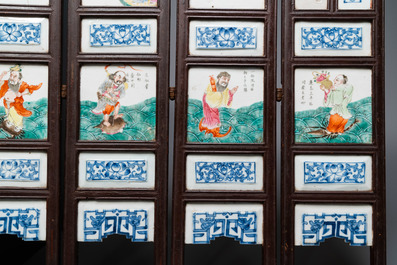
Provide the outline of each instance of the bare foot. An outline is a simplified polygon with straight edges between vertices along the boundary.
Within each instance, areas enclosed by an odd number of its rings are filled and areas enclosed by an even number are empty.
[[[104,120],[103,125],[107,127],[110,126],[110,123],[106,121],[105,122]]]
[[[123,117],[123,114],[118,114],[114,116],[114,119],[117,119]]]

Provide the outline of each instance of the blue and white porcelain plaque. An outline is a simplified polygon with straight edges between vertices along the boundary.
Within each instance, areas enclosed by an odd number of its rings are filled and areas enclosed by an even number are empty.
[[[370,191],[372,188],[372,156],[342,156],[320,155],[316,156],[312,155],[297,155],[295,158],[295,188],[299,191],[303,190],[326,191]]]
[[[338,0],[338,9],[343,10],[368,10],[373,8],[373,0]]]
[[[46,153],[36,152],[6,152],[2,151],[0,154],[0,187],[37,188],[45,188],[47,183],[47,157]]]
[[[155,155],[152,153],[101,153],[81,152],[79,158],[79,187],[90,188],[121,188],[125,189],[132,188],[154,188],[155,162]]]
[[[210,244],[210,242],[218,237],[229,237],[234,239],[241,244],[262,244],[263,240],[262,236],[263,216],[263,209],[262,205],[256,204],[188,204],[186,207],[185,244]]]
[[[246,9],[248,10],[253,9],[257,10],[259,9],[263,10],[266,8],[266,4],[264,0],[247,0],[243,1],[237,0],[190,0],[189,3],[189,8],[192,9]]]
[[[119,234],[117,235],[122,235],[134,242],[152,242],[154,238],[154,202],[132,201],[103,201],[99,202],[95,201],[80,201],[78,208],[78,242],[101,242],[110,235]]]
[[[44,18],[36,18],[4,17],[0,17],[0,51],[5,52],[22,52],[43,53],[48,52],[49,38],[49,32],[48,19]]]
[[[314,205],[302,204],[295,207],[295,246],[315,246],[323,242],[328,238],[342,238],[344,241],[352,246],[372,246],[372,207],[368,205]]]
[[[89,53],[157,53],[157,19],[82,19],[82,28],[81,51]]]
[[[189,29],[189,51],[190,55],[227,56],[264,56],[264,35],[265,27],[264,23],[260,22],[234,21],[212,21],[214,22],[194,20],[190,22]]]
[[[188,190],[263,190],[263,158],[260,156],[244,156],[222,155],[187,155],[186,184]]]
[[[0,234],[16,235],[25,241],[44,241],[46,238],[46,205],[45,201],[0,201]]]
[[[371,32],[371,24],[366,22],[359,23],[323,22],[304,22],[300,21],[295,23],[295,56],[368,56],[372,55],[371,48],[372,37]]]

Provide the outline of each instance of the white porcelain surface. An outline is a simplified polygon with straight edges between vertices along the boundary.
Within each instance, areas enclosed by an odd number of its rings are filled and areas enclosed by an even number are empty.
[[[264,56],[264,36],[265,26],[263,22],[241,21],[212,21],[214,22],[206,21],[192,20],[189,25],[189,54],[199,56]],[[229,28],[234,27],[245,28],[243,27],[255,29],[256,33],[256,39],[255,48],[245,49],[241,48],[237,49],[225,49],[221,48],[213,49],[201,49],[196,47],[197,41],[197,33],[196,31],[197,27],[220,27]],[[227,36],[224,37],[227,39]]]
[[[366,10],[373,9],[373,0],[338,0],[338,9],[343,10]]]
[[[186,185],[188,190],[240,190],[244,191],[253,190],[263,190],[263,157],[259,156],[253,156],[211,155],[188,155],[186,163]],[[224,171],[227,167],[227,173]]]
[[[371,56],[372,54],[371,45],[372,47],[372,28],[371,23],[366,22],[354,23],[330,22],[310,22],[300,21],[295,23],[295,56],[314,56],[312,57],[320,56]],[[350,49],[346,48],[342,49],[302,49],[302,28],[334,28],[332,27],[349,28],[362,28],[362,47],[359,49]]]
[[[185,244],[208,244],[217,237],[222,236],[231,237],[243,244],[263,244],[263,206],[260,204],[242,204],[238,203],[234,204],[230,203],[224,204],[209,204],[211,203],[202,204],[188,203],[186,206],[185,231]],[[215,230],[213,226],[202,228],[201,226],[201,222],[211,221],[212,219],[216,221],[217,227]],[[240,221],[247,221],[247,228],[244,232],[237,224],[237,221],[240,216]],[[198,229],[201,231],[196,232],[194,231]],[[254,230],[249,231],[252,227]],[[200,230],[206,230],[204,232]]]
[[[328,9],[328,0],[295,0],[295,9],[300,10],[324,10]]]
[[[372,156],[341,156],[331,155],[327,156],[323,155],[297,155],[295,158],[295,189],[299,191],[370,191],[372,188]],[[351,172],[335,167],[329,169],[325,172],[319,171],[317,167],[311,172],[315,175],[320,174],[328,176],[326,180],[311,182],[305,181],[305,166],[303,165],[306,163],[314,164],[311,162],[316,162],[320,164],[324,163],[330,165],[343,164],[347,163],[359,168]],[[345,176],[345,174],[356,175],[349,180]],[[357,162],[361,164],[357,166]],[[360,174],[360,178],[356,176]],[[365,166],[363,169],[363,163]],[[353,182],[352,180],[356,178]]]
[[[49,0],[1,0],[0,4],[9,5],[19,5],[36,6],[48,6],[49,4]]]
[[[81,25],[81,51],[87,53],[141,53],[145,54],[149,53],[152,54],[157,52],[157,19],[134,19],[130,18],[128,19],[83,19]],[[90,41],[90,27],[93,25],[111,25],[109,24],[130,25],[132,24],[137,25],[148,25],[150,32],[149,45],[134,45],[128,46],[124,45],[106,46],[91,46]]]
[[[7,187],[30,188],[47,188],[47,154],[43,152],[12,152],[0,151],[0,187]],[[19,163],[28,163],[29,165],[24,166]],[[12,176],[13,180],[8,178]]]
[[[103,189],[110,188],[117,188],[132,189],[137,188],[154,189],[155,185],[155,155],[152,153],[102,153],[84,152],[79,154],[79,187],[84,188],[99,188]],[[135,166],[131,170],[136,173],[135,176],[139,175],[142,179],[138,179],[135,177],[131,177],[128,179],[123,178],[123,173],[121,168],[117,168],[113,171],[113,176],[108,178],[93,178],[87,170],[87,163],[92,162],[105,163],[114,161],[118,162],[122,161],[127,162],[132,162],[137,161],[142,166],[143,164],[143,172]],[[100,166],[95,168],[102,171],[102,175],[104,175],[104,168]]]
[[[244,1],[234,0],[190,0],[189,5],[190,8],[195,9],[264,9],[265,7],[265,0],[248,0]]]
[[[349,242],[351,245],[363,243],[362,234],[358,237],[352,236],[351,230],[348,227],[349,221],[346,222],[345,218],[350,219],[350,225],[358,224],[360,224],[358,230],[366,229],[365,237],[365,245],[372,246],[373,233],[372,226],[372,206],[368,205],[349,205],[333,204],[335,205],[327,204],[299,204],[295,206],[295,246],[308,245],[304,242],[315,245],[316,239],[311,236],[316,237],[328,235],[336,230],[339,233],[350,236],[353,242]],[[305,234],[307,238],[303,241],[303,225],[316,225],[316,223],[303,223],[304,214],[311,215],[317,215],[319,224],[326,225],[328,229],[320,230],[324,233],[317,233],[314,231],[310,231],[310,235]],[[364,225],[361,218],[364,214],[366,216]],[[329,223],[321,223],[321,222],[328,219]],[[331,223],[335,224],[337,221],[337,225],[331,227]],[[356,219],[354,216],[360,216]],[[344,238],[345,242],[348,239]]]
[[[152,242],[154,239],[154,220],[155,216],[154,209],[154,202],[140,201],[119,201],[80,201],[78,204],[78,223],[77,240],[80,242],[100,242],[109,235],[116,234],[124,234],[133,241],[142,242]],[[137,213],[146,212],[146,218],[140,218],[138,223],[144,223],[146,226],[134,230],[130,224],[125,222],[128,220],[122,219],[129,216],[127,215]],[[98,229],[93,228],[91,221],[96,218],[103,220],[108,219],[106,226],[103,222]],[[100,215],[88,214],[85,220],[85,213],[96,213]],[[88,228],[88,234],[85,235],[84,227]],[[131,234],[135,235],[131,238]]]
[[[157,0],[143,0],[145,1],[139,0],[82,0],[82,6],[99,6],[120,7],[153,7],[157,6]]]

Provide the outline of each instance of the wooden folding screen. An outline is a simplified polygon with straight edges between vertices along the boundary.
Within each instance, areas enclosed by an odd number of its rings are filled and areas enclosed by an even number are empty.
[[[283,86],[284,90],[283,107],[282,138],[283,146],[282,153],[282,264],[294,264],[294,255],[297,246],[317,246],[327,238],[336,237],[353,246],[371,246],[371,264],[385,264],[385,167],[384,150],[385,140],[384,117],[384,41],[383,18],[384,6],[382,0],[342,0],[314,1],[297,0],[283,2]]]
[[[236,244],[262,246],[259,253],[254,259],[261,264],[274,264],[276,243],[275,190],[275,60],[276,7],[275,1],[198,1],[178,1],[176,107],[174,169],[172,251],[172,265],[190,264],[197,257],[195,262],[203,263],[208,254],[196,252],[204,244],[214,244],[217,237],[228,237],[234,239]],[[192,249],[196,256],[186,254],[186,248]]]
[[[58,261],[59,219],[58,211],[59,197],[59,138],[60,68],[60,2],[55,0],[39,0],[33,5],[24,0],[5,1],[0,2],[0,98],[2,103],[0,109],[0,217],[1,221],[0,238],[4,258],[12,259],[15,263],[27,261],[20,253],[31,253],[32,257],[44,264],[54,264]],[[13,236],[18,236],[22,243],[12,240]],[[8,238],[5,234],[12,235]]]
[[[147,254],[158,264],[166,264],[168,136],[168,91],[169,9],[167,0],[128,1],[124,0],[103,1],[81,0],[70,0],[69,5],[68,82],[67,93],[68,119],[65,188],[65,225],[64,264],[74,265],[83,263],[77,256],[85,254],[76,252],[80,244],[95,244],[114,234],[123,235],[129,240],[135,242],[154,242],[153,253]]]

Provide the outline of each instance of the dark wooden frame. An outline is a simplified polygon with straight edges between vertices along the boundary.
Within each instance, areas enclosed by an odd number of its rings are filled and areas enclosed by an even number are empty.
[[[275,1],[266,1],[266,10],[216,10],[188,9],[189,1],[178,0],[177,27],[177,38],[176,107],[177,118],[175,122],[174,178],[173,189],[173,220],[172,257],[171,264],[178,265],[184,265],[184,245],[185,209],[187,203],[199,202],[216,203],[241,202],[239,203],[261,203],[264,207],[263,241],[262,264],[276,264],[276,258],[276,161],[275,142],[276,90],[276,69],[275,65],[276,55],[276,35],[274,30],[276,26],[276,6]],[[259,144],[212,144],[187,142],[188,71],[190,67],[212,67],[223,66],[232,68],[239,67],[256,67],[264,69],[265,76],[264,81],[264,142]],[[187,154],[239,154],[243,155],[252,154],[264,156],[264,191],[187,191],[185,186],[186,172],[186,158]],[[190,56],[188,47],[189,39],[189,22],[194,19],[201,20],[259,21],[264,22],[265,27],[264,36],[264,56],[241,56],[236,57],[228,56],[221,57],[217,56]]]
[[[48,18],[49,22],[49,53],[0,52],[0,63],[9,63],[16,62],[33,64],[48,65],[49,76],[48,85],[48,134],[46,140],[12,139],[0,139],[0,151],[43,151],[47,153],[47,188],[0,188],[0,200],[43,200],[47,202],[46,237],[46,264],[59,264],[59,247],[60,241],[59,231],[60,225],[59,210],[60,160],[60,101],[61,79],[61,9],[62,1],[56,0],[49,0],[49,6],[22,6],[0,5],[0,16],[31,17],[39,17]]]
[[[282,71],[283,77],[282,81],[284,93],[282,112],[282,137],[283,141],[282,152],[282,200],[281,265],[294,265],[294,225],[295,205],[299,203],[366,204],[373,206],[373,245],[371,249],[371,265],[386,265],[385,212],[385,128],[384,119],[385,115],[384,104],[385,99],[384,84],[384,0],[374,0],[373,10],[337,10],[337,0],[329,0],[329,10],[294,10],[294,1],[284,0],[282,10],[283,31],[282,36]],[[372,108],[373,138],[373,144],[325,144],[295,143],[294,126],[294,68],[299,67],[316,67],[320,66],[324,68],[358,68],[373,69],[372,92],[373,104]],[[366,192],[361,191],[357,192],[351,191],[346,192],[316,191],[295,191],[294,182],[294,158],[296,154],[332,154],[340,155],[371,155],[373,159],[373,174],[372,191]],[[372,56],[362,57],[320,57],[294,56],[294,21],[350,21],[359,22],[366,21],[372,22]]]
[[[78,202],[84,200],[124,200],[154,201],[155,205],[155,228],[154,232],[155,264],[166,264],[167,239],[167,208],[168,142],[168,124],[169,44],[169,4],[167,0],[158,0],[158,7],[143,8],[123,7],[80,7],[80,0],[69,0],[69,15],[68,34],[69,40],[76,40],[76,42],[69,41],[68,52],[68,93],[67,102],[68,110],[66,150],[65,201],[65,212],[64,227],[65,237],[64,241],[63,264],[68,265],[77,265],[77,210]],[[109,63],[132,63],[153,65],[157,66],[156,95],[156,140],[151,142],[127,141],[79,141],[80,101],[80,68],[82,64],[107,64]],[[155,189],[94,189],[78,188],[78,154],[82,151],[98,151],[121,152],[125,151],[142,152],[154,152],[156,157],[155,174]],[[156,18],[158,22],[157,37],[157,54],[112,54],[104,53],[98,54],[84,53],[80,52],[81,19],[86,18]]]

